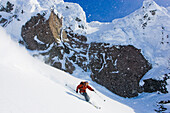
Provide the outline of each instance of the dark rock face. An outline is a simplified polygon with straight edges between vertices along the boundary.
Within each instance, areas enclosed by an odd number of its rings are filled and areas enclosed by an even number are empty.
[[[10,13],[13,9],[14,4],[12,4],[8,1],[6,4],[6,7],[2,6],[1,5],[0,11],[4,11],[5,12]]]
[[[22,27],[22,31],[21,35],[27,48],[31,50],[37,50],[42,51],[38,54],[45,56],[45,63],[52,65],[52,66],[68,72],[72,74],[75,69],[75,68],[69,60],[69,59],[64,57],[64,56],[69,50],[64,46],[63,45],[68,39],[65,31],[61,29],[62,25],[62,17],[61,19],[52,11],[50,16],[48,20],[46,20],[44,16],[45,16],[46,13],[41,14],[37,14],[36,16],[31,17],[31,19],[23,26]],[[66,62],[62,64],[61,61],[63,60]],[[63,67],[64,64],[65,69],[61,68]],[[63,44],[59,42],[63,41]]]
[[[0,25],[3,27],[5,27],[9,24],[15,19],[18,21],[20,21],[20,19],[18,17],[17,13],[20,13],[16,11],[15,13],[14,10],[14,4],[13,4],[8,1],[6,4],[6,6],[3,6],[0,2],[0,12],[7,13],[8,13],[8,16],[2,17],[4,16],[0,15]]]
[[[93,80],[100,84],[101,84],[106,87],[113,92],[123,97],[133,97],[138,95],[139,86],[139,82],[140,80],[144,75],[151,67],[147,61],[142,55],[139,50],[132,46],[112,46],[108,47],[109,44],[97,43],[93,43],[89,51],[90,63],[90,68],[92,72],[91,76]]]
[[[151,93],[154,92],[158,92],[163,93],[165,93],[163,94],[168,93],[168,91],[166,87],[167,83],[167,80],[170,79],[170,75],[169,77],[168,74],[165,74],[163,78],[163,80],[159,80],[153,79],[152,78],[144,80],[144,85],[142,87],[145,93],[146,92]]]
[[[31,20],[26,23],[22,28],[22,32],[21,37],[22,35],[23,39],[26,43],[28,49],[35,50],[43,50],[47,49],[46,44],[50,44],[54,42],[54,40],[53,36],[51,32],[47,32],[51,30],[50,29],[47,19],[46,21],[45,19],[42,15],[38,14],[37,15],[37,16],[32,17]],[[42,43],[39,43],[40,42]]]
[[[147,60],[144,58],[138,49],[130,45],[126,46],[112,45],[108,43],[97,43],[93,42],[89,44],[85,36],[74,33],[69,27],[67,30],[62,29],[62,17],[61,19],[52,11],[50,16],[48,20],[44,18],[45,13],[43,14],[38,14],[30,19],[22,28],[22,32],[21,34],[23,38],[25,44],[28,49],[33,50],[39,50],[39,54],[44,56],[45,62],[55,67],[70,73],[71,75],[75,69],[75,65],[80,66],[84,71],[91,70],[91,76],[92,80],[104,86],[114,93],[115,93],[123,97],[132,97],[137,96],[140,88],[139,83],[140,80],[151,67]],[[76,21],[82,21],[77,18]]]
[[[51,44],[60,40],[61,32],[62,21],[61,20],[63,19],[58,19],[60,18],[56,15],[55,15],[53,11],[52,11],[50,16],[48,20],[44,19],[45,13],[41,15],[42,14],[37,14],[37,16],[32,17],[22,28],[22,32],[21,37],[22,35],[23,39],[26,43],[28,49],[35,50],[46,50],[49,46]],[[66,34],[64,30],[62,33],[62,34],[65,39]]]
[[[159,108],[155,109],[155,112],[160,113],[168,113],[168,111],[166,107],[165,106],[165,105],[170,103],[170,100],[163,100],[159,102],[158,101],[157,106]]]

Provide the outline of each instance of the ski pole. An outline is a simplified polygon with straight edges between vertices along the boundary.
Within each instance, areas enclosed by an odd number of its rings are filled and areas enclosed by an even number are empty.
[[[96,91],[94,91],[103,101],[107,101],[104,99],[103,100],[103,96],[102,98]]]
[[[70,88],[70,89],[76,92],[75,89],[74,89],[68,85],[66,84],[64,85]]]

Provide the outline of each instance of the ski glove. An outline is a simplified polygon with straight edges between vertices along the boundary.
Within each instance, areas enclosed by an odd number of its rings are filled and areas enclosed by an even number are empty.
[[[78,93],[78,91],[75,92]]]

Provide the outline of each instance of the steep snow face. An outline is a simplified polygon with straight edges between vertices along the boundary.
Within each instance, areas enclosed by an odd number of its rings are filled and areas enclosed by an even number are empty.
[[[153,65],[153,69],[145,76],[145,78],[149,78],[153,76],[155,77],[167,73],[169,73],[170,65],[169,60],[170,54],[170,20],[169,22],[170,18],[169,12],[166,8],[158,6],[153,0],[145,0],[142,7],[138,10],[124,18],[113,20],[112,23],[106,23],[92,22],[87,25],[89,25],[87,33],[90,40],[88,41],[96,40],[94,41],[101,42],[107,42],[111,43],[115,45],[119,44],[122,45],[133,45],[138,48],[142,50],[142,53],[149,62]]]
[[[64,72],[57,69],[51,67],[43,63],[37,59],[35,59],[29,54],[25,48],[19,46],[16,42],[12,41],[10,37],[5,33],[5,30],[0,27],[0,74],[0,113],[57,113],[55,112],[64,113],[81,113],[97,113],[110,113],[114,112],[121,113],[133,113],[134,111],[130,108],[101,94],[101,93],[95,90],[100,95],[108,101],[104,102],[93,92],[88,91],[92,101],[97,105],[101,106],[103,109],[97,109],[82,99],[84,98],[68,87],[64,86],[67,84],[74,89],[79,84],[81,80],[74,77]]]

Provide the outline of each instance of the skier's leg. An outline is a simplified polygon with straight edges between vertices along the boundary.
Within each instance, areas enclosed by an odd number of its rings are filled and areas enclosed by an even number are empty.
[[[90,98],[86,92],[84,92],[83,95],[84,96],[86,101],[89,102]]]

